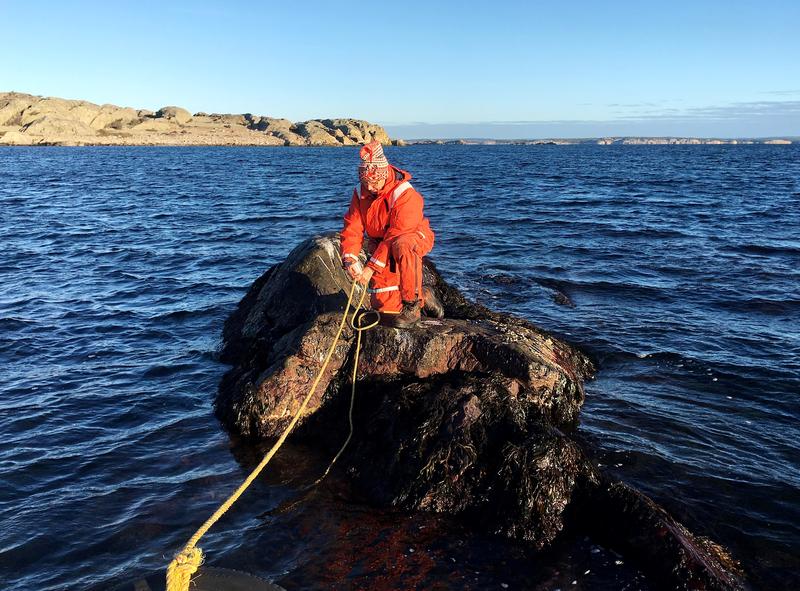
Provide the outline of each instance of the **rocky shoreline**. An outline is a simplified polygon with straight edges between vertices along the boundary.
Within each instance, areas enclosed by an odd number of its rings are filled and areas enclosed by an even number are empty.
[[[115,106],[110,104],[98,105],[90,102],[9,92],[0,94],[0,145],[120,145],[205,146],[228,145],[253,146],[352,146],[375,140],[387,145],[393,143],[382,126],[356,119],[323,119],[294,122],[284,119],[248,114],[222,114],[192,113],[180,107],[167,106],[154,111]]]

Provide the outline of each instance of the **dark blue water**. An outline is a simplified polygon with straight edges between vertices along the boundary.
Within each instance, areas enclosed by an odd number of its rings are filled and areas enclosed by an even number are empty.
[[[211,403],[224,366],[215,359],[223,322],[254,279],[310,234],[338,228],[355,179],[355,149],[167,148],[0,148],[0,586],[4,589],[78,589],[131,578],[162,566],[261,456],[261,450],[229,438],[211,415]],[[580,435],[597,462],[659,501],[694,531],[726,544],[741,560],[757,588],[800,588],[800,185],[800,149],[795,146],[506,146],[422,146],[388,150],[389,159],[413,172],[438,238],[432,256],[448,279],[485,304],[523,316],[581,345],[599,360],[600,374],[588,386]],[[243,500],[201,543],[212,565],[242,568],[277,580],[290,588],[496,588],[587,589],[648,588],[635,568],[583,539],[539,558],[522,545],[494,539],[437,516],[409,516],[367,508],[339,477],[289,511],[273,512],[280,502],[317,477],[330,454],[289,445]]]

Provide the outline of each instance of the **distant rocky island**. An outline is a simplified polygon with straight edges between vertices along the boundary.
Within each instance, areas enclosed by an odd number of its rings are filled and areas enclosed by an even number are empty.
[[[248,114],[221,114],[191,113],[185,109],[175,106],[166,106],[154,111],[115,106],[109,104],[99,105],[86,101],[37,96],[13,92],[0,93],[0,145],[237,145],[260,146],[339,146],[358,145],[375,139],[386,145],[393,143],[382,126],[355,119],[325,119],[294,122],[284,119]]]

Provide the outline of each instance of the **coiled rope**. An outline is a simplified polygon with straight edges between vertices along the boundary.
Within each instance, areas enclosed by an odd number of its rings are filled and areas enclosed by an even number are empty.
[[[202,524],[168,566],[166,573],[166,591],[188,591],[192,575],[198,570],[203,561],[203,551],[196,546],[200,539],[226,512],[237,500],[257,477],[283,444],[295,426],[317,388],[327,367],[344,328],[354,297],[357,282],[353,282],[339,327],[320,369],[308,393],[290,422],[270,450],[242,483],[214,513]],[[357,334],[357,339],[352,378],[352,385],[349,415],[350,432],[344,444],[329,465],[322,477],[317,480],[315,484],[324,479],[351,439],[353,432],[353,410],[355,394],[355,385],[362,333],[378,324],[380,316],[373,322],[362,325],[364,315],[357,316],[368,290],[363,289],[359,301],[352,314],[350,324]]]

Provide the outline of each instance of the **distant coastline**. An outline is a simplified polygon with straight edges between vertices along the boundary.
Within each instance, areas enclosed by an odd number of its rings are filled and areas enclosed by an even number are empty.
[[[793,137],[775,138],[724,138],[672,137],[649,137],[627,136],[625,137],[615,137],[567,139],[563,138],[533,139],[516,139],[512,140],[502,139],[415,139],[403,140],[404,145],[732,145],[753,144],[786,145],[800,142],[800,138]]]

